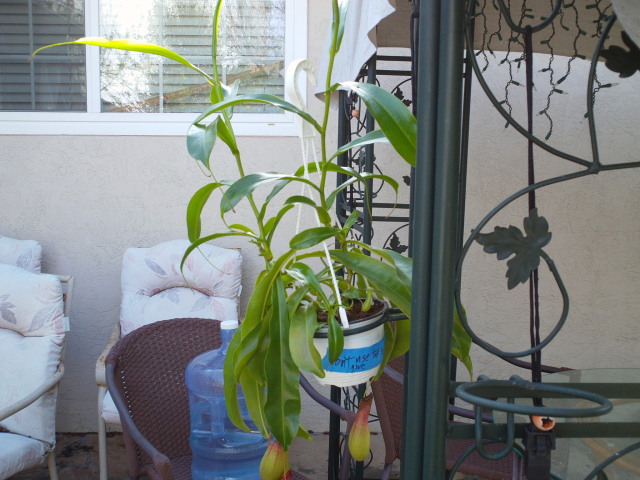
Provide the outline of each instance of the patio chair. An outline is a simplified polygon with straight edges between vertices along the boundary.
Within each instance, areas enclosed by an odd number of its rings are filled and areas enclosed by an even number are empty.
[[[5,479],[19,472],[47,463],[51,480],[58,480],[54,453],[57,388],[64,371],[63,361],[65,333],[68,329],[68,318],[73,288],[73,277],[60,277],[55,275],[34,273],[14,265],[0,264],[0,366],[0,444],[0,479]]]
[[[391,474],[392,466],[395,460],[400,458],[401,448],[403,413],[403,387],[404,357],[399,357],[388,364],[379,380],[372,383],[373,396],[385,446],[385,464],[381,480],[388,480]],[[459,473],[476,475],[482,478],[490,480],[522,479],[521,463],[519,457],[514,452],[501,460],[491,461],[485,459],[474,451],[464,462],[458,470]],[[446,468],[451,469],[462,453],[476,441],[472,439],[448,439],[446,449]],[[473,418],[473,412],[457,407],[450,407],[450,412],[456,415]],[[485,447],[490,452],[497,452],[505,447],[501,444],[492,444]],[[483,420],[491,422],[491,418],[484,416]]]
[[[121,425],[120,417],[106,385],[105,368],[105,359],[114,344],[123,336],[144,325],[166,319],[195,317],[222,320],[238,320],[238,300],[241,288],[242,257],[239,251],[206,244],[190,254],[181,272],[180,264],[185,251],[190,244],[189,240],[172,240],[147,248],[128,248],[124,255],[121,276],[122,291],[120,321],[114,326],[108,343],[96,364],[96,381],[98,388],[98,427],[100,480],[107,480],[107,459],[106,424]]]
[[[112,349],[106,360],[106,379],[122,421],[130,474],[134,479],[146,474],[152,480],[191,479],[191,451],[189,445],[190,426],[188,392],[185,384],[184,373],[187,365],[192,358],[205,351],[219,347],[221,343],[219,322],[206,319],[172,319],[144,326],[121,338]],[[330,408],[348,422],[349,430],[355,414],[329,401],[312,388],[303,377],[300,384],[315,399]],[[299,480],[308,480],[302,475],[294,471],[293,478]],[[348,450],[344,449],[349,462]],[[349,478],[341,475],[341,479]]]

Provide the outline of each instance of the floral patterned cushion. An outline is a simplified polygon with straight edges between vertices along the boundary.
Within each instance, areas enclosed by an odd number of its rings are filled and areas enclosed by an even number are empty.
[[[0,264],[0,328],[12,330],[29,337],[57,334],[62,334],[64,330],[63,323],[63,291],[58,277],[54,275],[32,273],[16,266]]]
[[[130,248],[125,252],[122,271],[122,296],[120,320],[122,336],[143,325],[164,319],[192,317],[238,320],[237,308],[241,285],[242,257],[238,251],[205,244],[190,254],[181,272],[180,265],[184,253],[190,244],[188,240],[173,240],[148,248]]]
[[[0,263],[14,265],[34,273],[39,273],[41,269],[42,245],[36,241],[32,240],[19,240],[4,236],[0,236]]]
[[[15,266],[0,264],[0,350],[0,406],[8,406],[23,398],[55,373],[61,362],[64,338],[62,288],[57,276],[32,273]],[[55,421],[56,391],[50,391],[28,407],[0,422],[1,427],[11,432],[53,443],[55,439]]]

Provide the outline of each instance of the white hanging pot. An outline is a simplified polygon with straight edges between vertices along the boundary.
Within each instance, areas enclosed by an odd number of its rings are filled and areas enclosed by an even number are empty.
[[[624,30],[636,45],[640,47],[640,0],[612,0],[612,5],[615,13]]]
[[[378,312],[369,317],[351,322],[349,328],[343,329],[344,339],[344,348],[339,358],[333,363],[329,365],[328,354],[328,326],[324,326],[317,331],[314,337],[314,345],[321,354],[323,367],[325,374],[324,378],[315,377],[321,385],[331,385],[339,387],[345,387],[364,383],[376,374],[384,353],[384,323],[387,319],[389,308],[388,304],[384,302],[384,307]]]

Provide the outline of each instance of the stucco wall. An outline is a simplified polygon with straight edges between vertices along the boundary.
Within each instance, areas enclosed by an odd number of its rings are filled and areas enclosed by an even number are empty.
[[[207,181],[194,161],[188,156],[183,137],[0,136],[0,235],[40,240],[44,247],[44,271],[76,276],[76,291],[66,355],[66,374],[60,390],[58,431],[95,431],[96,425],[95,362],[118,318],[122,251],[131,246],[148,246],[167,239],[186,237],[184,213],[192,193]],[[640,234],[639,170],[610,172],[549,188],[539,194],[540,213],[548,218],[554,236],[548,251],[556,261],[573,299],[567,327],[553,343],[544,361],[576,367],[640,365],[635,293],[640,290]],[[474,96],[469,180],[467,232],[473,227],[492,206],[526,182],[524,144],[503,122],[479,93]],[[516,348],[525,346],[527,333],[524,286],[506,295],[505,262],[498,262],[474,248],[465,268],[463,300],[474,327],[487,337]],[[637,157],[634,135],[640,122],[636,90],[620,86],[597,104],[602,151],[608,161]],[[250,163],[258,168],[290,171],[297,163],[298,139],[244,137],[239,142]],[[587,156],[588,145],[584,132],[583,100],[557,108],[554,141]],[[309,2],[309,59],[318,60],[330,15],[330,2]],[[241,245],[245,256],[244,289],[241,305],[243,309],[261,263],[251,244]],[[476,372],[502,378],[514,370],[475,349]],[[545,330],[557,313],[557,295],[544,279]],[[540,178],[576,169],[540,155]],[[520,203],[499,217],[496,224],[522,226],[524,205]],[[304,407],[314,418],[304,424],[315,430],[327,430],[326,418],[308,406]],[[218,244],[239,246],[235,240]],[[241,206],[236,215],[242,219],[244,211]],[[220,159],[231,163],[226,152]]]

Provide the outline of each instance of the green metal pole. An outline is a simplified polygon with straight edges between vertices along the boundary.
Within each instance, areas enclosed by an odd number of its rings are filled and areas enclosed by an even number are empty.
[[[456,264],[459,191],[463,71],[463,40],[464,0],[452,0],[442,3],[440,21],[438,100],[437,123],[438,127],[435,163],[435,181],[431,283],[427,372],[427,389],[425,401],[425,462],[423,466],[423,479],[444,479],[446,468],[446,433],[448,417],[448,394],[450,378],[450,367],[453,303],[453,290]]]
[[[458,201],[458,179],[460,171],[461,110],[463,75],[463,0],[433,0],[421,4],[420,21],[420,45],[418,71],[418,110],[419,130],[418,155],[416,171],[417,189],[414,225],[414,270],[412,316],[412,340],[408,368],[407,417],[403,447],[406,452],[403,461],[403,478],[437,480],[446,478],[446,437],[452,325],[454,273],[455,269]]]
[[[424,435],[423,426],[425,422],[426,373],[428,333],[428,325],[427,320],[429,311],[430,271],[432,239],[432,219],[434,186],[433,159],[435,152],[437,125],[437,101],[439,22],[440,1],[422,1],[420,5],[419,29],[417,55],[418,59],[417,84],[418,98],[416,111],[419,129],[414,184],[412,235],[413,279],[412,302],[411,342],[405,375],[404,392],[405,403],[402,447],[401,478],[414,480],[422,477],[424,453]]]

